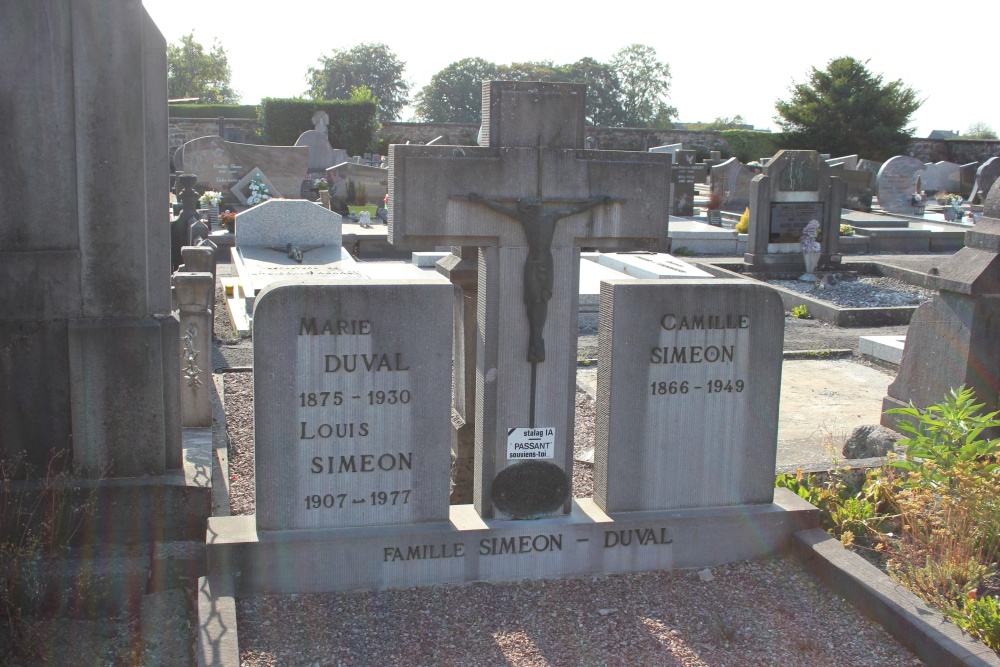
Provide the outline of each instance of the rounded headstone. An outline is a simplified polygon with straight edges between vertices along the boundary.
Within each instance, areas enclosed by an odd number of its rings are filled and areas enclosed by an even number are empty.
[[[918,192],[918,180],[926,168],[924,162],[909,156],[896,156],[885,162],[879,171],[876,180],[876,195],[879,203],[884,211],[892,213],[912,213],[914,206],[912,196]]]
[[[551,514],[560,508],[568,499],[570,492],[570,481],[565,472],[555,464],[544,461],[526,461],[509,466],[495,476],[491,489],[491,498],[496,509],[516,519],[526,519],[537,518]]]

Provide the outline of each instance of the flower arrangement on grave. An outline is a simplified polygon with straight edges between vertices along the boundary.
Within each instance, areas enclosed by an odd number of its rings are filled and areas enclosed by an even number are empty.
[[[246,201],[252,206],[264,202],[271,198],[271,195],[268,188],[264,182],[261,174],[256,174],[249,185],[250,195]]]
[[[839,236],[855,236],[855,230],[852,225],[845,223],[840,225],[839,232]]]
[[[803,253],[821,252],[821,246],[817,239],[819,232],[820,223],[816,220],[810,220],[804,228],[800,236],[800,245]]]
[[[734,230],[741,234],[747,234],[749,229],[750,211],[748,206],[745,210],[741,216],[739,222],[735,226]]]
[[[321,191],[329,191],[329,184],[325,178],[320,178],[316,183],[316,190]]]
[[[208,190],[203,193],[199,198],[199,202],[203,207],[218,206],[222,200],[222,195],[220,192]]]
[[[231,211],[227,211],[220,214],[220,222],[230,233],[234,232],[235,228],[236,218],[236,214]]]

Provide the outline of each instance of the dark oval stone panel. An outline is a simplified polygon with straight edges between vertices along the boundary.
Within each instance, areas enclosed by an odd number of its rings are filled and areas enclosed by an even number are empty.
[[[501,511],[516,519],[530,519],[545,516],[559,509],[569,497],[571,486],[570,481],[565,472],[555,464],[543,461],[526,461],[508,467],[498,473],[493,482],[491,490],[491,498],[496,509]]]

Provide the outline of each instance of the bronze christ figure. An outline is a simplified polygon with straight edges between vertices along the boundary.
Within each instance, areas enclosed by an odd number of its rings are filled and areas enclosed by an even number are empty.
[[[529,326],[529,340],[527,362],[540,362],[545,360],[545,351],[543,331],[547,315],[547,305],[552,296],[554,265],[551,250],[556,224],[561,219],[588,210],[596,206],[610,203],[611,198],[607,196],[596,197],[567,208],[547,211],[543,209],[541,197],[523,197],[518,200],[516,208],[505,206],[473,192],[468,195],[470,201],[482,204],[493,210],[519,221],[524,230],[528,245],[528,251],[523,274],[523,295]]]

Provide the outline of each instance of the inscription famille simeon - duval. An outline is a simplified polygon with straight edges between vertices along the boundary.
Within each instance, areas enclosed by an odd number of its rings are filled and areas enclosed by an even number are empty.
[[[565,546],[572,550],[573,545],[589,546],[590,538],[566,539],[563,533],[548,534],[544,534],[481,538],[475,545],[478,555],[482,557],[554,552],[562,552]],[[403,546],[387,546],[382,549],[382,562],[391,562],[453,558],[463,558],[466,554],[466,543],[461,542],[434,544],[418,544]],[[666,546],[673,542],[666,527],[646,527],[603,531],[601,547],[605,549],[620,548]]]

